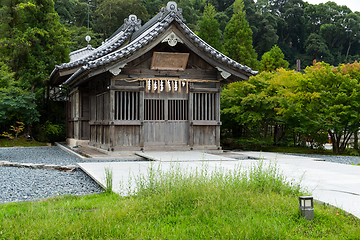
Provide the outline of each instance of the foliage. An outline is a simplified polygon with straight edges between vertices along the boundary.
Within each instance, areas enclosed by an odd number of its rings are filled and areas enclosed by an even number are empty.
[[[49,120],[47,120],[44,124],[40,124],[35,126],[35,132],[34,137],[37,141],[44,142],[50,142],[63,141],[65,138],[65,128],[64,124],[57,124],[53,123]]]
[[[25,124],[29,124],[38,121],[39,117],[39,113],[36,109],[35,99],[35,95],[29,91],[25,90],[17,85],[20,83],[13,78],[15,74],[11,72],[10,68],[0,61],[0,125],[1,131],[5,131],[9,128],[10,124],[16,121],[24,122]]]
[[[201,38],[211,46],[220,51],[222,46],[220,43],[220,39],[221,35],[220,36],[219,28],[220,24],[218,22],[214,17],[215,15],[215,11],[214,7],[210,4],[209,4],[205,6],[205,7],[202,19],[199,23],[200,30],[198,34],[200,38]]]
[[[96,25],[98,26],[99,32],[103,34],[104,38],[109,38],[119,27],[123,25],[125,19],[129,17],[129,15],[134,14],[140,19],[144,20],[148,19],[148,14],[146,8],[142,4],[142,0],[104,0],[99,3],[94,13],[96,20]]]
[[[0,205],[0,237],[5,239],[34,238],[50,238],[99,239],[107,238],[118,239],[158,238],[163,239],[214,239],[218,238],[249,239],[300,239],[304,238],[313,239],[327,238],[340,239],[345,238],[358,240],[360,223],[358,219],[338,209],[322,204],[315,203],[314,212],[315,217],[314,221],[308,221],[301,217],[298,208],[298,184],[291,182],[286,182],[274,164],[268,167],[260,163],[248,169],[239,167],[231,171],[227,172],[220,167],[211,173],[206,165],[194,170],[181,169],[175,165],[167,172],[155,168],[149,172],[150,178],[135,179],[142,187],[138,194],[126,197],[122,197],[116,194],[98,194],[87,196],[70,196],[46,199],[42,201],[4,204]]]
[[[54,2],[51,0],[31,0],[27,1],[21,0],[2,0],[0,6],[0,60],[10,68],[9,71],[14,73],[12,80],[0,89],[0,123],[2,129],[6,129],[10,124],[16,120],[23,122],[31,129],[32,123],[39,121],[39,107],[45,99],[44,95],[49,75],[54,68],[56,64],[62,63],[68,61],[69,57],[69,34],[65,27],[60,24],[60,19],[54,8]]]
[[[289,65],[289,63],[285,60],[284,59],[284,55],[281,50],[277,45],[276,45],[272,47],[270,51],[265,53],[262,57],[260,64],[260,71],[274,71],[279,68],[284,68],[286,69]]]
[[[234,7],[233,9],[234,13],[232,17],[227,25],[225,29],[224,36],[224,48],[223,50],[224,54],[236,61],[246,65],[254,69],[258,69],[258,64],[257,55],[253,47],[252,35],[252,31],[247,20],[245,19],[244,4],[242,0],[236,0],[234,3]]]
[[[262,72],[262,73],[249,79],[249,81],[242,81],[229,84],[223,91],[221,97],[221,112],[225,127],[231,127],[233,125],[240,125],[245,132],[247,137],[267,139],[270,125],[276,125],[278,121],[277,116],[276,108],[278,108],[280,103],[280,97],[278,93],[284,86],[285,82],[278,78],[276,78],[277,73]],[[226,122],[230,120],[230,125]]]
[[[349,140],[353,132],[360,127],[359,121],[360,117],[359,113],[360,89],[359,81],[348,76],[332,66],[324,63],[319,63],[314,66],[306,69],[305,72],[306,74],[302,82],[299,83],[298,91],[299,95],[304,94],[309,94],[313,98],[305,102],[301,101],[304,107],[302,107],[311,109],[312,119],[312,125],[317,126],[319,130],[322,129],[326,130],[330,136],[333,143],[333,149],[334,153],[338,153],[344,151]]]
[[[68,31],[60,24],[58,15],[54,10],[54,4],[52,0],[38,0],[22,1],[23,0],[10,1],[4,0],[1,10],[2,16],[0,19],[0,36],[2,36],[0,40],[0,52],[6,60],[6,64],[15,72],[15,79],[20,81],[20,85],[26,89],[31,89],[33,93],[41,94],[42,90],[45,86],[45,81],[53,69],[56,63],[66,62],[69,58],[69,42]]]
[[[270,131],[274,135],[273,143],[277,144],[280,140],[290,142],[291,137],[294,146],[298,144],[305,144],[305,140],[309,138],[312,147],[320,147],[328,141],[328,133],[332,141],[334,154],[344,152],[353,133],[359,129],[360,125],[360,84],[360,63],[341,65],[336,68],[323,62],[306,69],[304,74],[280,69],[274,72],[263,72],[255,77],[251,77],[248,82],[238,82],[229,84],[223,91],[221,98],[222,107],[221,112],[225,129],[233,129],[233,132],[241,132],[243,133],[234,137],[258,139],[260,138],[267,139],[270,125],[276,129]]]
[[[66,25],[67,28],[70,34],[71,39],[69,47],[71,51],[75,51],[82,48],[86,47],[87,43],[85,39],[85,38],[88,34],[91,38],[91,39],[89,43],[93,48],[100,46],[103,41],[102,36],[102,34],[96,33],[91,29],[88,31],[86,27],[78,27],[74,25]]]
[[[17,125],[14,126],[12,125],[9,130],[13,132],[14,135],[15,133],[15,139],[12,134],[13,133],[4,132],[1,136],[7,137],[12,140],[16,140],[18,139],[18,135],[24,130],[24,126],[25,124],[21,122],[17,121],[16,122]]]

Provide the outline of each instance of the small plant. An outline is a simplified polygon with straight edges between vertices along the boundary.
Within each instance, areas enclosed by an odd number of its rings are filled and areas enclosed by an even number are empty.
[[[13,140],[14,138],[11,133],[5,132],[4,131],[2,135],[1,133],[1,136],[6,137],[10,140]]]
[[[13,132],[14,132],[15,136],[15,138],[12,133],[4,132],[3,133],[1,136],[7,137],[11,140],[17,140],[19,134],[24,130],[24,125],[26,125],[22,122],[18,121],[16,121],[17,126],[16,124],[15,126],[11,125],[9,130]]]
[[[113,192],[112,187],[113,189],[113,173],[112,168],[108,167],[106,167],[105,170],[105,190],[107,193],[111,193]]]

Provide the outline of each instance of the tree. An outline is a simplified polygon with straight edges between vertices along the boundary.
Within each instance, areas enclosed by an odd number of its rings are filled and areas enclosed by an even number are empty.
[[[328,60],[332,62],[333,60],[333,56],[329,50],[328,46],[327,45],[322,37],[316,33],[311,33],[306,41],[306,53],[311,56],[312,56],[318,61]]]
[[[88,8],[88,1],[70,0],[55,0],[54,3],[54,7],[60,18],[60,22],[63,24],[69,24],[74,25],[78,27],[85,26],[87,26],[87,22],[88,10],[89,12],[92,17],[93,7]],[[93,22],[91,20],[90,23],[90,27],[93,26]],[[92,1],[91,5],[95,4]]]
[[[99,32],[103,34],[104,38],[108,38],[124,23],[124,19],[128,18],[130,14],[134,14],[143,21],[146,21],[148,18],[148,13],[141,0],[102,0],[95,10],[96,25],[99,30]]]
[[[285,60],[284,59],[284,55],[281,50],[276,44],[275,46],[273,46],[269,52],[267,52],[262,56],[260,68],[261,71],[274,71],[279,68],[284,68],[286,69],[289,65],[289,63]]]
[[[88,31],[86,27],[78,27],[74,25],[65,24],[70,34],[70,43],[69,47],[71,51],[74,51],[83,48],[87,46],[87,43],[85,39],[86,36],[89,35],[91,36],[91,39],[89,43],[92,47],[96,48],[96,47],[100,46],[103,41],[102,36],[101,34],[93,32],[92,28]]]
[[[199,24],[200,28],[200,30],[198,34],[200,38],[201,38],[210,45],[216,49],[220,51],[221,51],[220,36],[219,28],[220,24],[218,22],[214,17],[216,13],[214,7],[210,4],[209,4],[205,6],[205,7],[202,19]]]
[[[356,73],[360,68],[360,66],[353,66],[349,67],[341,65],[337,68],[323,62],[320,62],[311,67],[306,68],[305,74],[298,78],[294,78],[294,84],[284,95],[286,99],[286,104],[282,104],[278,114],[282,114],[285,119],[292,119],[292,126],[296,128],[304,136],[314,139],[318,135],[330,134],[333,146],[333,152],[337,154],[345,151],[347,145],[353,133],[359,129],[360,125],[360,85],[358,79],[354,78],[360,74]],[[291,123],[288,120],[287,124]]]
[[[69,57],[69,36],[67,30],[60,24],[58,15],[54,10],[54,4],[52,0],[33,0],[25,1],[19,0],[11,1],[4,1],[1,9],[0,28],[0,52],[5,62],[15,74],[15,78],[24,89],[31,89],[31,91],[37,93],[39,98],[43,93],[43,89],[46,85],[46,80],[56,64],[68,61]]]
[[[1,131],[0,132],[7,131],[10,125],[15,123],[15,121],[20,121],[29,124],[38,121],[39,117],[39,113],[36,109],[35,99],[35,95],[29,91],[27,91],[18,86],[18,82],[14,78],[15,74],[11,72],[10,68],[0,61],[0,127]]]
[[[268,143],[272,141],[268,133],[269,131],[269,126],[275,125],[280,121],[277,116],[276,110],[279,106],[279,101],[282,96],[278,94],[278,91],[283,88],[283,82],[277,81],[276,73],[262,72],[261,74],[252,77],[247,81],[240,81],[229,84],[223,91],[221,95],[221,111],[224,128],[232,129],[235,136],[240,133],[239,127],[245,131],[245,139],[256,139],[263,143]]]
[[[243,11],[244,5],[242,0],[236,0],[234,4],[234,13],[232,17],[227,25],[225,29],[224,36],[224,54],[233,59],[254,69],[258,69],[258,64],[257,55],[253,47],[252,35],[252,31],[249,26],[249,24],[245,18],[245,12]]]
[[[347,61],[349,55],[350,49],[353,43],[360,40],[360,13],[358,12],[354,13],[351,13],[347,15],[345,25],[346,33],[348,37],[348,46],[345,58],[345,61]]]

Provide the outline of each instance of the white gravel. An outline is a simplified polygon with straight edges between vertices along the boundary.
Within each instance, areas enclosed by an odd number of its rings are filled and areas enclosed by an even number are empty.
[[[44,198],[68,194],[75,195],[82,195],[103,192],[102,188],[93,180],[79,168],[73,172],[65,172],[57,170],[33,169],[28,168],[6,167],[0,167],[0,203],[34,200]],[[64,151],[58,147],[32,147],[30,148],[0,148],[0,160],[12,162],[26,163],[66,165],[76,165],[80,160],[74,156]]]
[[[308,157],[313,158],[320,158],[325,160],[325,161],[338,163],[343,164],[356,164],[360,163],[360,157],[346,156],[325,155],[308,154],[289,154],[291,155]]]

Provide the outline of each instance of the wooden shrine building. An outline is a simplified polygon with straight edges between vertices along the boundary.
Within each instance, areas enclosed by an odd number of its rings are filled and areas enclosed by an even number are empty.
[[[88,141],[88,145],[108,151],[173,150],[220,150],[220,100],[221,84],[248,79],[257,72],[232,60],[213,48],[201,39],[187,27],[182,16],[182,11],[175,2],[168,2],[167,6],[143,26],[135,15],[131,15],[117,31],[99,47],[95,49],[90,46],[70,53],[70,62],[56,66],[49,78],[53,86],[68,85],[67,139],[75,144],[80,141]]]

